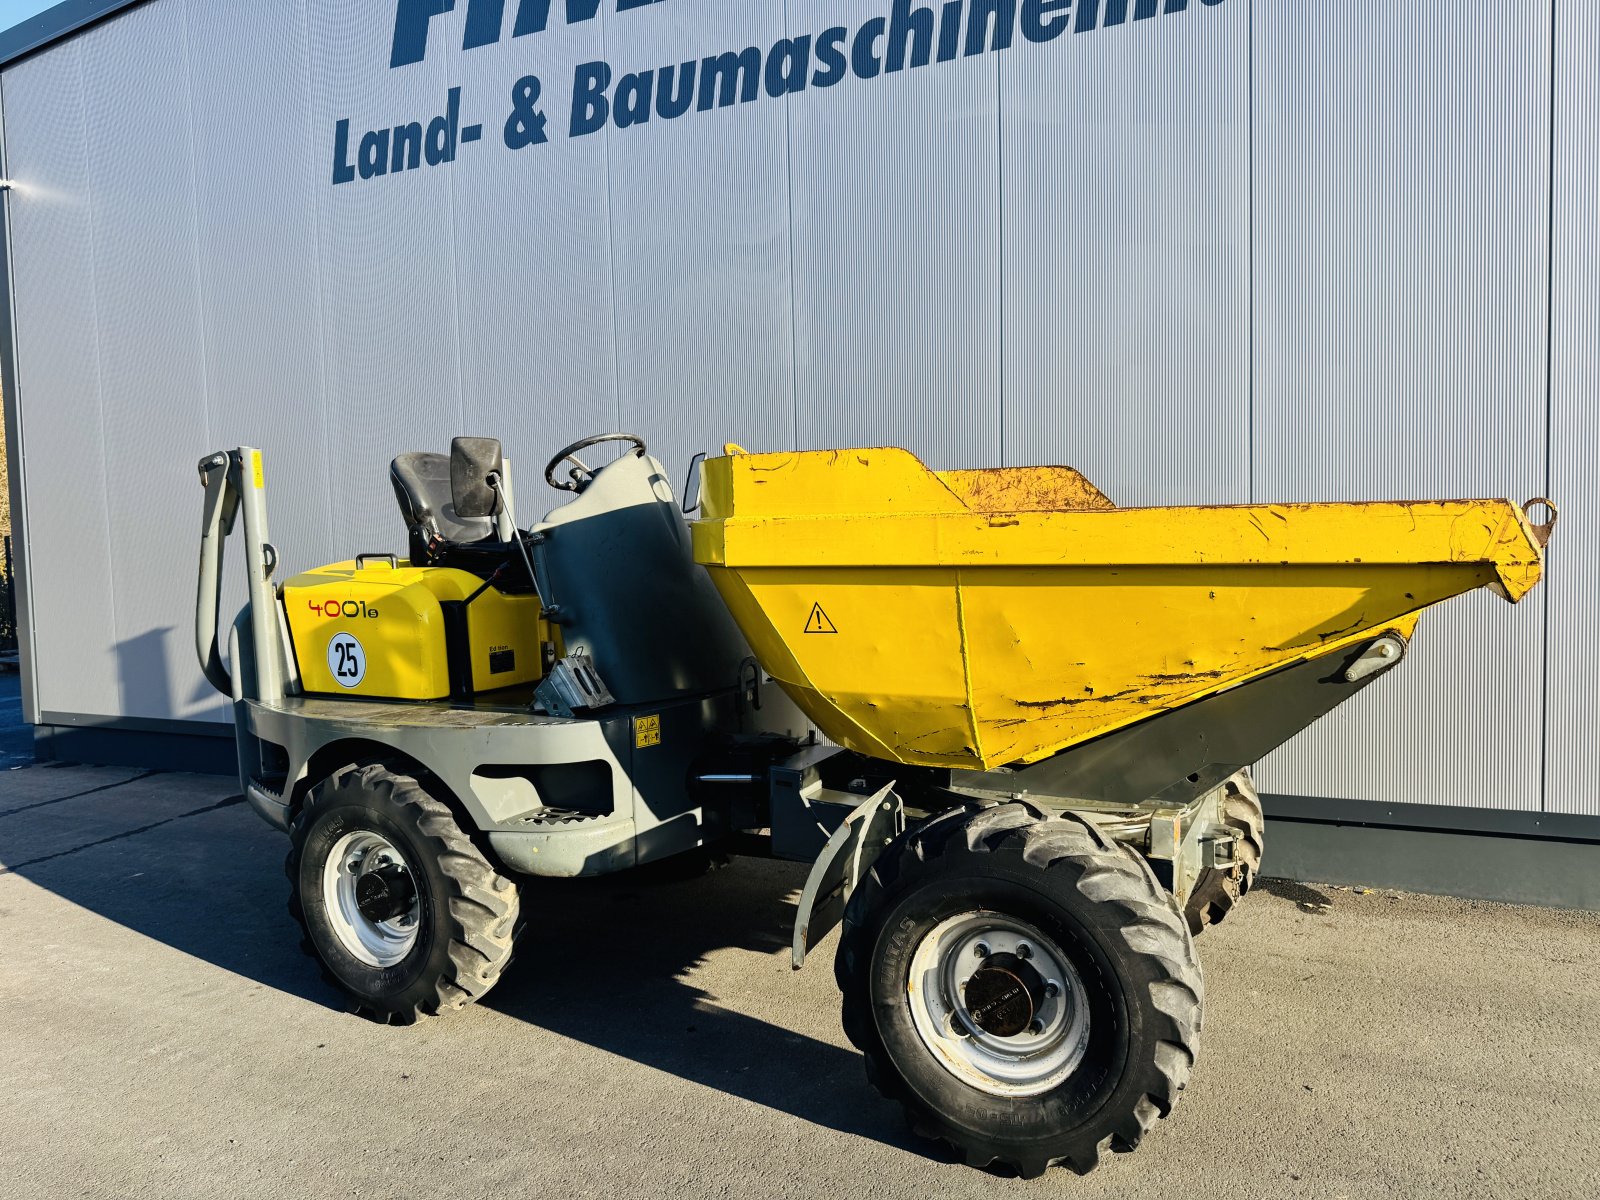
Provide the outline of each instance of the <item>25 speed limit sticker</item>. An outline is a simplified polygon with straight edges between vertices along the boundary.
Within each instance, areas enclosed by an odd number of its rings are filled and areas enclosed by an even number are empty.
[[[366,668],[365,653],[359,641],[353,635],[341,631],[330,640],[327,654],[329,670],[336,682],[343,688],[354,688],[362,682]]]

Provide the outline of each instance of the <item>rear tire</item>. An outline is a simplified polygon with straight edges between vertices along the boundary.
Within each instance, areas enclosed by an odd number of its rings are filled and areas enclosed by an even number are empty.
[[[374,764],[342,767],[314,789],[291,825],[291,848],[285,866],[291,886],[290,912],[304,929],[306,949],[321,961],[328,979],[352,996],[359,1012],[382,1023],[410,1024],[422,1015],[436,1015],[478,1000],[496,983],[511,956],[519,912],[517,885],[497,871],[460,828],[449,808],[415,778]]]
[[[1220,923],[1249,891],[1259,871],[1264,849],[1264,815],[1260,801],[1248,771],[1243,771],[1225,782],[1226,791],[1221,803],[1221,818],[1236,835],[1233,866],[1223,869],[1208,867],[1201,872],[1185,906],[1185,914],[1191,933],[1197,937],[1209,926]]]
[[[912,831],[881,857],[851,897],[836,963],[846,1033],[865,1056],[868,1080],[907,1110],[915,1132],[952,1143],[974,1167],[1003,1164],[1030,1178],[1061,1162],[1081,1174],[1094,1168],[1103,1149],[1133,1150],[1153,1123],[1170,1112],[1195,1060],[1202,1018],[1203,976],[1185,923],[1143,858],[1071,817],[1048,819],[1029,806],[1014,803],[973,812],[956,809]]]

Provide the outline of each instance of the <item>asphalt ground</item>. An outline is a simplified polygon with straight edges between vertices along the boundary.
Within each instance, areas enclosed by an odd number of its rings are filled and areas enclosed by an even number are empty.
[[[299,933],[285,912],[284,838],[258,821],[220,778],[43,765],[0,774],[0,1195],[102,1197],[880,1197],[1569,1197],[1593,1195],[1600,1169],[1600,915],[1266,882],[1201,942],[1209,1005],[1199,1064],[1182,1102],[1134,1154],[1111,1156],[1086,1179],[1058,1170],[1029,1183],[972,1170],[906,1132],[897,1110],[872,1092],[839,1028],[830,939],[804,973],[791,973],[786,951],[800,868],[746,860],[693,883],[649,884],[630,878],[529,887],[523,905],[533,918],[519,959],[482,1005],[410,1028],[383,1028],[350,1014],[299,948]]]

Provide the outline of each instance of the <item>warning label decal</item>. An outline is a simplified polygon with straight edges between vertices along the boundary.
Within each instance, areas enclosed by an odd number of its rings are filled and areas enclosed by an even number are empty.
[[[660,745],[661,739],[660,714],[653,714],[640,716],[635,718],[635,748],[640,749]]]
[[[814,603],[807,620],[804,632],[808,634],[837,634],[837,629],[822,608],[819,603]]]

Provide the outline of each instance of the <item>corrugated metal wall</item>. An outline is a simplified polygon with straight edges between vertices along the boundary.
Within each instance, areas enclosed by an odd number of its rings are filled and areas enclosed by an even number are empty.
[[[383,471],[388,456],[466,431],[499,434],[518,461],[524,514],[543,502],[534,470],[561,443],[617,425],[644,433],[676,474],[696,449],[904,443],[938,467],[1068,461],[1127,504],[1553,492],[1568,509],[1547,588],[1515,612],[1485,595],[1456,602],[1425,622],[1409,668],[1305,734],[1264,768],[1271,788],[1342,797],[1600,813],[1587,781],[1589,731],[1600,716],[1600,539],[1594,522],[1599,261],[1593,206],[1600,175],[1600,17],[1579,0],[1427,10],[1234,0],[786,97],[568,139],[572,68],[592,59],[635,71],[889,15],[895,0],[676,0],[463,52],[459,13],[437,19],[425,61],[390,69],[391,4],[265,0],[246,6],[152,0],[14,65],[1,73],[10,197],[39,707],[47,714],[221,718],[189,650],[200,454],[246,441],[267,449],[274,538],[291,568],[404,543]],[[553,139],[529,152],[486,145],[447,167],[331,187],[331,130],[344,117],[359,131],[439,112],[456,86],[493,143],[512,80],[537,71]]]
[[[1506,494],[1521,499],[1545,493],[1550,73],[1549,5],[1530,1],[1511,6],[1435,5],[1424,22],[1413,5],[1375,5],[1355,21],[1345,5],[1260,4],[1253,25],[1253,498],[1272,501]],[[1444,606],[1420,627],[1407,669],[1312,729],[1274,759],[1265,786],[1289,792],[1525,809],[1540,808],[1544,619],[1538,601],[1513,614],[1486,592]]]
[[[1552,546],[1550,584],[1546,596],[1549,648],[1545,701],[1547,750],[1544,801],[1549,811],[1593,814],[1600,810],[1600,790],[1595,787],[1596,729],[1600,722],[1600,216],[1600,8],[1586,0],[1556,0],[1551,249],[1549,446],[1550,495],[1560,497],[1570,518]]]

